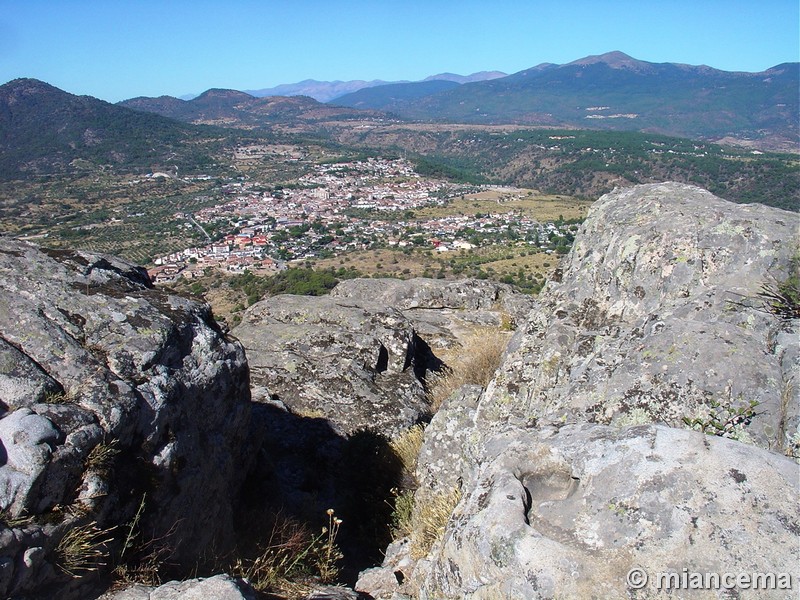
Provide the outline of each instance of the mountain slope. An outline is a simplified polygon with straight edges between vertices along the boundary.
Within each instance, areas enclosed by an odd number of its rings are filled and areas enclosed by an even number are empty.
[[[308,96],[320,102],[328,102],[338,97],[367,87],[383,85],[390,83],[382,80],[365,81],[361,80],[341,81],[319,81],[312,79],[307,79],[296,83],[283,84],[270,88],[255,90],[244,90],[249,94],[255,97],[282,96]]]
[[[743,73],[720,71],[709,67],[639,61],[618,51],[607,54],[589,57],[564,65],[541,65],[503,78],[467,84],[409,102],[398,110],[400,115],[408,118],[466,123],[513,123],[601,129],[650,131],[699,139],[733,138],[763,140],[776,149],[790,149],[799,142],[797,116],[800,106],[797,91],[800,80],[800,63],[785,63],[761,73]]]
[[[194,99],[186,100],[163,96],[158,98],[139,97],[123,101],[119,105],[139,111],[151,112],[187,123],[200,124],[211,124],[227,126],[252,128],[278,123],[284,124],[305,123],[331,119],[337,120],[362,119],[383,116],[376,113],[366,112],[324,104],[305,96],[294,96],[290,97],[272,96],[257,98],[249,94],[234,90],[210,89]]]
[[[194,144],[206,137],[199,130],[157,115],[138,112],[87,96],[75,96],[36,79],[18,79],[0,86],[0,177],[8,179],[69,171],[81,160],[97,165],[104,164],[147,167],[197,164],[209,160],[205,149]]]
[[[461,86],[458,82],[447,80],[431,80],[420,82],[391,84],[365,88],[337,98],[330,103],[334,105],[363,109],[372,109],[391,112],[401,108],[405,103],[443,91]]]

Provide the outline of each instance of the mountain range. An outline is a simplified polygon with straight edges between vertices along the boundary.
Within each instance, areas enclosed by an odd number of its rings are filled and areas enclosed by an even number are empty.
[[[306,96],[273,96],[257,97],[241,91],[214,88],[209,90],[190,100],[183,100],[169,96],[162,96],[157,98],[139,97],[120,102],[118,106],[143,112],[153,113],[187,123],[249,128],[300,122],[311,122],[323,120],[361,120],[384,115],[374,111],[325,104]]]
[[[365,81],[361,80],[339,81],[319,81],[312,79],[308,79],[292,84],[282,84],[274,87],[255,90],[244,90],[249,94],[256,97],[277,96],[293,96],[302,95],[311,97],[320,102],[328,102],[340,97],[366,88],[403,83],[412,83],[407,81],[400,81],[392,82],[380,80]],[[465,76],[451,73],[443,73],[426,77],[422,82],[435,81],[449,81],[461,84],[492,79],[507,76],[501,71],[482,71]]]
[[[505,77],[443,88],[422,89],[419,84],[398,84],[373,87],[337,98],[334,103],[338,105],[392,112],[401,118],[414,120],[490,124],[519,124],[654,132],[696,139],[719,140],[761,141],[764,146],[784,150],[797,149],[800,135],[798,130],[800,63],[784,63],[760,73],[727,72],[708,67],[669,63],[653,63],[637,60],[620,51],[585,58],[563,65],[545,63]]]
[[[231,134],[231,127],[266,134],[273,132],[298,133],[346,142],[359,132],[385,132],[383,139],[361,140],[370,147],[389,147],[424,153],[423,135],[414,134],[420,143],[400,142],[398,124],[458,128],[503,125],[657,133],[698,140],[737,143],[755,148],[796,152],[800,149],[798,128],[800,63],[784,63],[760,73],[725,72],[708,67],[639,61],[617,51],[560,65],[545,63],[508,76],[459,83],[461,76],[442,74],[420,82],[396,83],[364,88],[325,104],[306,96],[256,96],[236,90],[211,89],[188,101],[168,96],[134,98],[114,105],[88,96],[76,96],[34,79],[19,79],[0,86],[0,175],[8,179],[73,170],[78,161],[132,168],[207,164]],[[190,125],[213,125],[227,128],[227,132],[205,130]]]
[[[506,124],[587,129],[652,132],[708,141],[738,143],[768,150],[797,151],[800,146],[800,102],[797,91],[800,86],[800,63],[783,63],[760,73],[728,72],[705,66],[640,61],[620,52],[610,52],[559,65],[547,62],[505,77],[494,71],[465,77],[443,73],[419,82],[306,82],[282,88],[284,93],[306,92],[323,98],[343,92],[351,83],[362,88],[339,96],[325,104],[298,95],[290,99],[256,97],[272,91],[263,89],[249,94],[230,90],[210,90],[189,101],[169,97],[128,99],[120,105],[194,123],[214,123],[251,128],[269,124],[288,117],[305,121],[383,117],[415,121],[489,125]]]

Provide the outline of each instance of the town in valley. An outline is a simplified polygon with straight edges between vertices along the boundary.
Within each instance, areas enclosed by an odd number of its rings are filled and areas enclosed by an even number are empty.
[[[176,213],[186,230],[199,229],[206,242],[154,258],[149,273],[154,282],[162,283],[201,276],[210,268],[229,273],[252,272],[258,274],[276,273],[291,264],[340,256],[349,252],[379,247],[403,250],[424,249],[440,254],[471,251],[482,246],[513,242],[546,253],[565,253],[577,229],[576,219],[566,220],[562,216],[543,223],[520,210],[500,210],[502,204],[536,197],[532,190],[462,184],[424,177],[414,171],[412,163],[404,159],[368,158],[363,160],[317,164],[293,185],[266,188],[263,183],[250,179],[228,183],[221,188],[219,202],[192,213]],[[488,194],[495,198],[498,209],[425,217],[425,209],[445,206],[457,199],[463,200]]]

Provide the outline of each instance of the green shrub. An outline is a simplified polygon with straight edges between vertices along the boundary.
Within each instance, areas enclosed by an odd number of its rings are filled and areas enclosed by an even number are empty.
[[[800,318],[800,251],[791,258],[789,265],[789,274],[783,279],[763,284],[758,295],[762,301],[766,310],[784,319],[791,319]]]
[[[683,418],[684,424],[691,428],[706,434],[735,439],[740,437],[744,427],[750,424],[756,414],[755,409],[760,403],[754,400],[736,407],[732,405],[724,405],[719,401],[711,399],[710,403],[711,409],[705,417]]]

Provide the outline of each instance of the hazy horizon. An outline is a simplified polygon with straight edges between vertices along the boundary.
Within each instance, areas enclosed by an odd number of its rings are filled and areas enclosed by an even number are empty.
[[[319,81],[354,80],[417,81],[445,71],[462,75],[496,70],[511,74],[545,62],[563,64],[588,56],[618,50],[642,61],[705,65],[727,71],[759,72],[782,63],[800,60],[800,7],[795,0],[767,0],[763,2],[674,0],[670,2],[620,0],[616,2],[499,0],[490,4],[474,0],[446,1],[367,2],[359,0],[298,2],[235,0],[224,3],[208,0],[161,2],[114,3],[91,0],[57,3],[44,0],[6,0],[0,20],[0,84],[23,76],[40,79],[74,94],[85,94],[114,102],[138,96],[187,96],[213,88],[256,90],[313,79]]]

